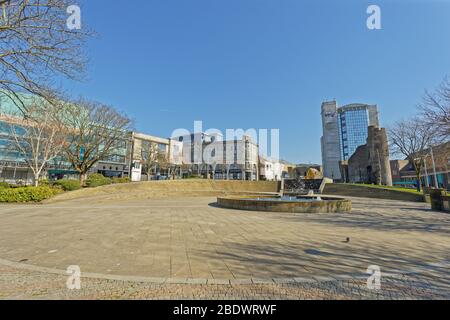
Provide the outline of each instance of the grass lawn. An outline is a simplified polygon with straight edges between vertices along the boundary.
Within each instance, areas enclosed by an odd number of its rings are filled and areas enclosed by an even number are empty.
[[[415,189],[406,188],[402,187],[395,187],[383,186],[367,184],[352,184],[356,186],[361,186],[365,187],[382,189],[393,190],[415,194],[422,194],[422,192],[419,192]]]

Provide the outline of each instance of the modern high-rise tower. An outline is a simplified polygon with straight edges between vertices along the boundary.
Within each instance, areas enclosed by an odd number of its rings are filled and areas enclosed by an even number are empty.
[[[324,176],[330,178],[337,180],[341,180],[341,176],[339,162],[341,160],[340,151],[338,118],[337,105],[336,101],[331,102],[324,102],[322,105],[322,116],[323,134],[321,143],[322,147],[322,159],[324,172]]]
[[[323,127],[322,148],[322,156],[325,176],[337,180],[341,180],[341,173],[339,163],[340,161],[347,160],[351,157],[359,146],[366,144],[368,135],[368,127],[371,126],[379,127],[378,109],[376,105],[356,104],[352,104],[341,107],[338,106],[336,101],[322,103],[322,123]]]
[[[340,140],[341,156],[341,160],[348,160],[354,153],[359,146],[366,144],[368,135],[368,127],[371,126],[379,127],[378,113],[378,109],[376,105],[351,104],[340,108],[338,108],[338,121]]]

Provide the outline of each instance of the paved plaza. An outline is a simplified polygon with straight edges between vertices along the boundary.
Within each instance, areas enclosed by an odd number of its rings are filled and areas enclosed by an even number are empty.
[[[342,299],[365,298],[375,299],[450,298],[450,215],[431,211],[428,204],[371,199],[353,198],[353,212],[348,214],[301,214],[254,212],[222,209],[215,206],[215,197],[199,197],[119,200],[103,195],[82,200],[78,199],[42,205],[0,205],[0,298],[34,299],[79,298],[87,299],[180,298],[233,298]],[[79,265],[83,274],[82,290],[74,292],[66,289],[66,268],[72,265]],[[383,276],[382,291],[371,291],[366,288],[366,269],[372,265],[380,266]]]

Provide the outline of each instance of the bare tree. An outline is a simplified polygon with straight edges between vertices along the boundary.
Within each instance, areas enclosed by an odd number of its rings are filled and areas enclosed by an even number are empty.
[[[169,179],[171,174],[170,169],[171,171],[171,167],[167,152],[159,152],[158,156],[157,157],[157,161],[159,170],[163,170],[167,172],[167,178]]]
[[[144,170],[147,176],[149,182],[153,170],[156,174],[158,170],[166,170],[170,173],[171,168],[167,152],[160,150],[158,144],[150,141],[146,141],[142,147],[141,156],[143,160]]]
[[[158,165],[159,151],[158,146],[156,143],[149,141],[144,141],[143,144],[141,151],[141,156],[143,163],[143,168],[147,176],[147,180],[150,181],[152,172],[153,170],[155,173]]]
[[[437,147],[433,148],[434,157],[436,166],[442,168],[447,171],[448,170],[448,166],[450,163],[450,141],[440,145]]]
[[[389,132],[390,146],[393,154],[402,155],[413,164],[418,183],[418,189],[421,190],[421,175],[425,157],[426,150],[432,143],[436,135],[434,127],[417,118],[409,120],[398,121],[390,128]]]
[[[421,113],[428,125],[435,128],[439,142],[448,141],[450,137],[450,81],[447,77],[438,89],[433,92],[426,91],[422,104],[419,107]]]
[[[70,131],[68,139],[68,144],[64,151],[66,158],[80,175],[80,181],[83,185],[86,177],[90,169],[97,163],[102,160],[107,161],[113,156],[121,155],[126,151],[129,134],[132,128],[132,121],[125,115],[120,113],[110,106],[84,100],[80,100],[66,105],[66,112],[65,121]]]
[[[11,137],[12,135],[11,148],[19,153],[33,173],[34,186],[38,186],[40,178],[49,163],[62,155],[62,152],[67,143],[67,133],[62,121],[63,110],[63,106],[47,95],[47,99],[52,99],[53,103],[49,103],[45,100],[39,97],[34,97],[33,102],[28,105],[25,115],[21,118],[10,119]]]
[[[0,0],[0,90],[15,102],[22,111],[26,110],[27,104],[22,101],[21,92],[30,93],[34,95],[39,95],[45,98],[45,88],[51,87],[54,76],[61,76],[71,79],[81,80],[83,76],[86,62],[82,51],[86,37],[92,33],[85,28],[69,30],[67,23],[69,16],[66,11],[69,5],[69,0]]]
[[[170,178],[170,179],[174,180],[178,177],[176,176],[181,176],[181,165],[176,164],[174,163],[170,163],[169,161],[168,168],[168,174]]]
[[[189,179],[191,177],[192,173],[192,165],[183,163],[180,165],[179,166],[181,179],[182,178],[184,177],[185,174]]]

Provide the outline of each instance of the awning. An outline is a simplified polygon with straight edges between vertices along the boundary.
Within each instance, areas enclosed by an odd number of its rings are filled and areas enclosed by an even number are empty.
[[[80,173],[78,171],[66,170],[48,170],[48,174],[53,175],[67,174],[72,175],[76,175]]]

